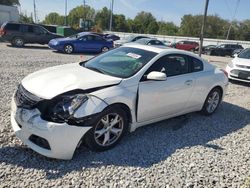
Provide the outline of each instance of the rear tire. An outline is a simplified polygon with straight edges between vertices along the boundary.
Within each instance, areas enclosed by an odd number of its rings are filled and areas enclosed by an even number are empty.
[[[208,95],[204,103],[203,107],[201,111],[201,113],[208,116],[208,115],[212,115],[217,109],[221,102],[222,96],[222,92],[219,88],[215,88],[211,90]]]
[[[128,119],[126,114],[124,110],[123,110],[117,106],[113,106],[115,107],[108,108],[102,112],[100,114],[97,118],[95,122],[93,123],[93,127],[88,131],[84,137],[84,142],[86,146],[90,149],[94,151],[104,151],[112,148],[119,143],[119,142],[122,138],[126,132],[128,128]]]
[[[16,47],[23,47],[24,45],[24,40],[20,37],[16,37],[12,40],[11,44]]]
[[[74,47],[72,45],[68,44],[64,46],[64,52],[68,54],[70,54],[74,52]]]

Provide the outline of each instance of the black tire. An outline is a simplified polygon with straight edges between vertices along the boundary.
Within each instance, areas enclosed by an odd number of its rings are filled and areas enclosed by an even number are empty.
[[[64,52],[68,54],[70,54],[74,52],[74,47],[70,44],[66,44],[64,47]]]
[[[104,110],[104,111],[100,113],[93,124],[93,126],[86,134],[83,139],[83,140],[85,144],[90,150],[97,151],[104,151],[112,148],[119,143],[122,138],[127,131],[128,129],[128,119],[125,111],[118,106],[114,106]],[[104,120],[109,122],[111,124],[115,119],[116,115],[120,116],[119,123],[114,124],[111,129],[111,125],[106,128],[105,129],[105,125],[103,122]],[[108,136],[112,142],[108,143],[105,145],[103,145],[105,141],[106,134],[110,135]],[[120,136],[115,137],[117,136],[111,131],[114,127],[116,130],[122,129],[116,134]],[[101,133],[101,132],[106,129],[107,133]],[[105,117],[107,117],[107,116],[111,117],[111,119]],[[112,119],[114,116],[113,121]],[[101,129],[99,128],[102,127]],[[103,138],[103,143],[102,141]]]
[[[209,93],[205,101],[202,109],[201,112],[204,115],[212,115],[217,109],[221,102],[222,97],[222,93],[221,89],[220,89],[216,87],[217,88],[212,89]]]
[[[19,37],[16,37],[12,39],[11,44],[16,47],[23,47],[25,43],[23,38]]]
[[[109,48],[105,46],[101,48],[101,52],[104,52],[102,53],[109,51]]]

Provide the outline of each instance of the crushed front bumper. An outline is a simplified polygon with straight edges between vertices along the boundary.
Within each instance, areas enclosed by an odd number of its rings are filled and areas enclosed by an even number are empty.
[[[91,127],[84,127],[68,125],[67,123],[59,123],[49,122],[41,119],[39,110],[37,109],[29,110],[21,108],[17,108],[16,104],[14,99],[12,99],[11,106],[11,121],[12,127],[16,135],[22,142],[35,151],[47,157],[68,160],[72,158],[75,150],[79,142],[83,136]]]

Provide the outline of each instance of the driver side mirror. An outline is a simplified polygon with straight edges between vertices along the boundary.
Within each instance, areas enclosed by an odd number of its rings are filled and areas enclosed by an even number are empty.
[[[167,80],[167,75],[166,74],[162,72],[153,71],[151,72],[147,75],[147,80],[150,80],[163,81]]]

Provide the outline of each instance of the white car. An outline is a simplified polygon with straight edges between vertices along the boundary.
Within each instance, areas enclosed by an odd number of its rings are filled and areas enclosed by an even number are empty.
[[[92,150],[100,151],[110,149],[118,143],[126,131],[132,131],[141,126],[195,111],[201,111],[207,115],[212,114],[218,107],[225,94],[228,80],[224,72],[191,53],[174,49],[162,49],[150,46],[136,45],[127,45],[105,53],[85,62],[63,65],[45,69],[31,74],[24,78],[18,88],[12,100],[11,120],[12,126],[16,134],[24,143],[37,152],[48,157],[62,159],[71,159],[77,146],[83,141]]]
[[[236,54],[234,59],[228,64],[226,68],[226,72],[228,73],[228,77],[229,79],[241,81],[250,83],[250,50],[249,48],[244,50],[239,54]]]

